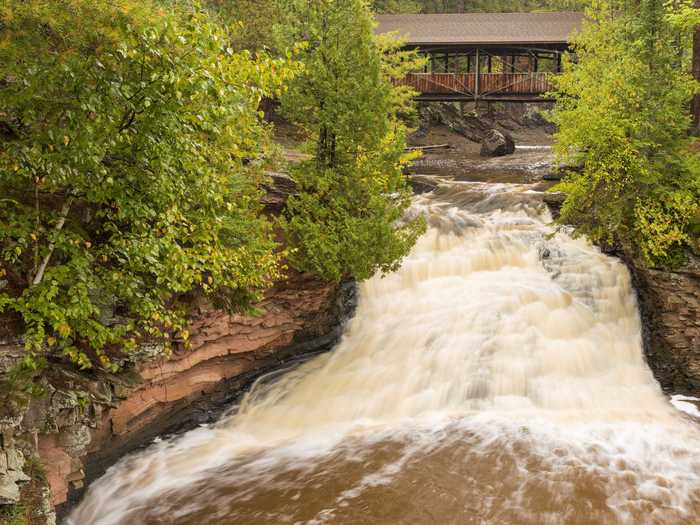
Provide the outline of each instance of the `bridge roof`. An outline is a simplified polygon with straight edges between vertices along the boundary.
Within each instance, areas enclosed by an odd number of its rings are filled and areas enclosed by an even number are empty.
[[[581,28],[584,14],[573,12],[552,12],[548,13],[478,13],[444,14],[392,15],[377,15],[378,26],[376,33],[397,32],[410,45],[510,45],[521,44],[525,45],[540,44],[566,44],[570,34]]]

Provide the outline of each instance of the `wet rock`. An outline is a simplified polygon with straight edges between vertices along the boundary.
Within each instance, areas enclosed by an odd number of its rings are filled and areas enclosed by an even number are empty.
[[[24,462],[24,457],[21,452],[13,448],[2,450],[0,448],[0,505],[14,504],[19,502],[20,498],[20,484],[31,479],[23,472]]]
[[[284,207],[289,197],[298,193],[298,185],[296,181],[288,175],[284,173],[274,172],[267,172],[268,182],[265,184],[266,194],[261,200],[268,211],[279,213]]]
[[[515,152],[515,143],[511,135],[503,130],[503,132],[495,129],[492,129],[486,133],[482,141],[481,156],[488,157],[496,157],[509,155]]]
[[[14,480],[7,476],[0,475],[0,505],[9,505],[18,503],[20,498],[20,493],[18,485],[16,484]]]
[[[623,253],[623,257],[631,271],[639,300],[643,322],[643,330],[645,352],[649,365],[657,379],[667,392],[700,397],[700,258],[691,253],[688,254],[688,263],[683,267],[673,271],[656,268],[649,268],[643,261]]]
[[[85,455],[87,452],[87,448],[91,441],[91,433],[89,428],[85,425],[76,425],[62,430],[59,436],[59,444],[71,457],[79,457]]]
[[[526,127],[531,128],[543,128],[547,133],[552,134],[556,132],[556,126],[547,119],[547,113],[548,107],[543,108],[542,105],[526,104],[524,113],[521,119],[522,124]]]
[[[552,181],[560,181],[568,175],[573,174],[578,174],[583,172],[584,168],[583,164],[575,164],[559,163],[558,165],[553,167],[551,171],[543,176],[543,180]]]
[[[421,124],[421,128],[424,132],[432,126],[437,125],[443,125],[455,132],[474,142],[480,142],[485,133],[493,126],[493,123],[481,117],[475,112],[465,112],[460,108],[459,104],[449,103],[430,103],[419,105],[419,115]]]
[[[549,209],[554,219],[557,219],[560,215],[561,208],[565,202],[566,196],[563,192],[549,192],[544,194],[543,200]]]
[[[410,185],[412,188],[414,193],[418,195],[431,192],[438,188],[439,182],[433,177],[425,175],[411,175],[408,180]]]
[[[490,129],[497,129],[501,131],[515,131],[524,127],[531,128],[542,128],[545,132],[550,133],[554,131],[554,126],[546,120],[546,111],[552,108],[552,103],[523,104],[519,103],[481,103],[475,104],[471,102],[421,102],[418,106],[420,128],[417,135],[427,133],[431,126],[440,125],[445,126],[471,141],[479,143]]]

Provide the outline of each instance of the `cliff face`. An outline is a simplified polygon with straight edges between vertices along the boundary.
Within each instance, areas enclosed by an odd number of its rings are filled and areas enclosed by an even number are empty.
[[[257,317],[230,315],[204,304],[196,306],[191,314],[192,349],[176,351],[172,358],[142,359],[129,370],[118,375],[97,374],[87,376],[59,366],[52,367],[44,384],[47,394],[0,412],[0,505],[18,500],[24,456],[37,455],[43,467],[42,477],[50,489],[52,506],[61,506],[71,498],[78,498],[86,483],[98,476],[121,456],[148,443],[156,436],[184,430],[215,419],[262,373],[286,366],[332,347],[340,335],[343,322],[352,312],[355,304],[355,289],[353,284],[334,285],[322,282],[312,277],[291,272],[287,278],[271,289],[258,307],[262,314]],[[0,354],[17,357],[22,354],[17,347],[6,344]]]
[[[645,350],[648,362],[656,377],[666,391],[700,397],[700,258],[691,254],[689,264],[677,271],[663,271],[649,268],[634,259],[627,259],[638,293],[644,329]]]

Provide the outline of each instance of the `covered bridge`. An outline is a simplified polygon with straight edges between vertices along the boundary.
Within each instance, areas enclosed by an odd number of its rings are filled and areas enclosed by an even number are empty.
[[[539,101],[549,89],[548,77],[561,71],[561,57],[569,48],[569,37],[581,27],[585,15],[573,12],[550,13],[481,13],[413,15],[379,15],[377,34],[395,32],[406,41],[406,48],[417,48],[430,57],[429,64],[424,71],[409,74],[401,83],[411,86],[419,92],[419,100],[472,100]]]

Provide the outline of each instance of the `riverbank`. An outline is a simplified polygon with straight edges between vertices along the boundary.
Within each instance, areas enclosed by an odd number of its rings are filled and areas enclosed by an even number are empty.
[[[218,419],[223,412],[231,408],[254,381],[265,374],[294,366],[319,353],[330,350],[338,341],[345,321],[352,316],[355,303],[355,284],[332,285],[311,277],[291,272],[268,292],[265,299],[257,307],[262,314],[257,317],[232,316],[204,303],[193,307],[190,314],[191,349],[176,351],[172,358],[149,358],[149,354],[157,355],[156,348],[142,348],[139,357],[120,374],[77,373],[69,368],[54,364],[41,382],[47,394],[15,403],[4,401],[0,410],[0,456],[0,475],[2,503],[17,503],[26,524],[54,523],[53,508],[61,517],[69,508],[69,503],[79,500],[85,487],[119,459],[130,452],[151,443],[156,437],[183,432]],[[0,346],[5,373],[23,353],[17,342],[4,341]],[[40,464],[40,471],[31,485],[32,493],[27,492],[29,477],[24,474],[32,464]]]

